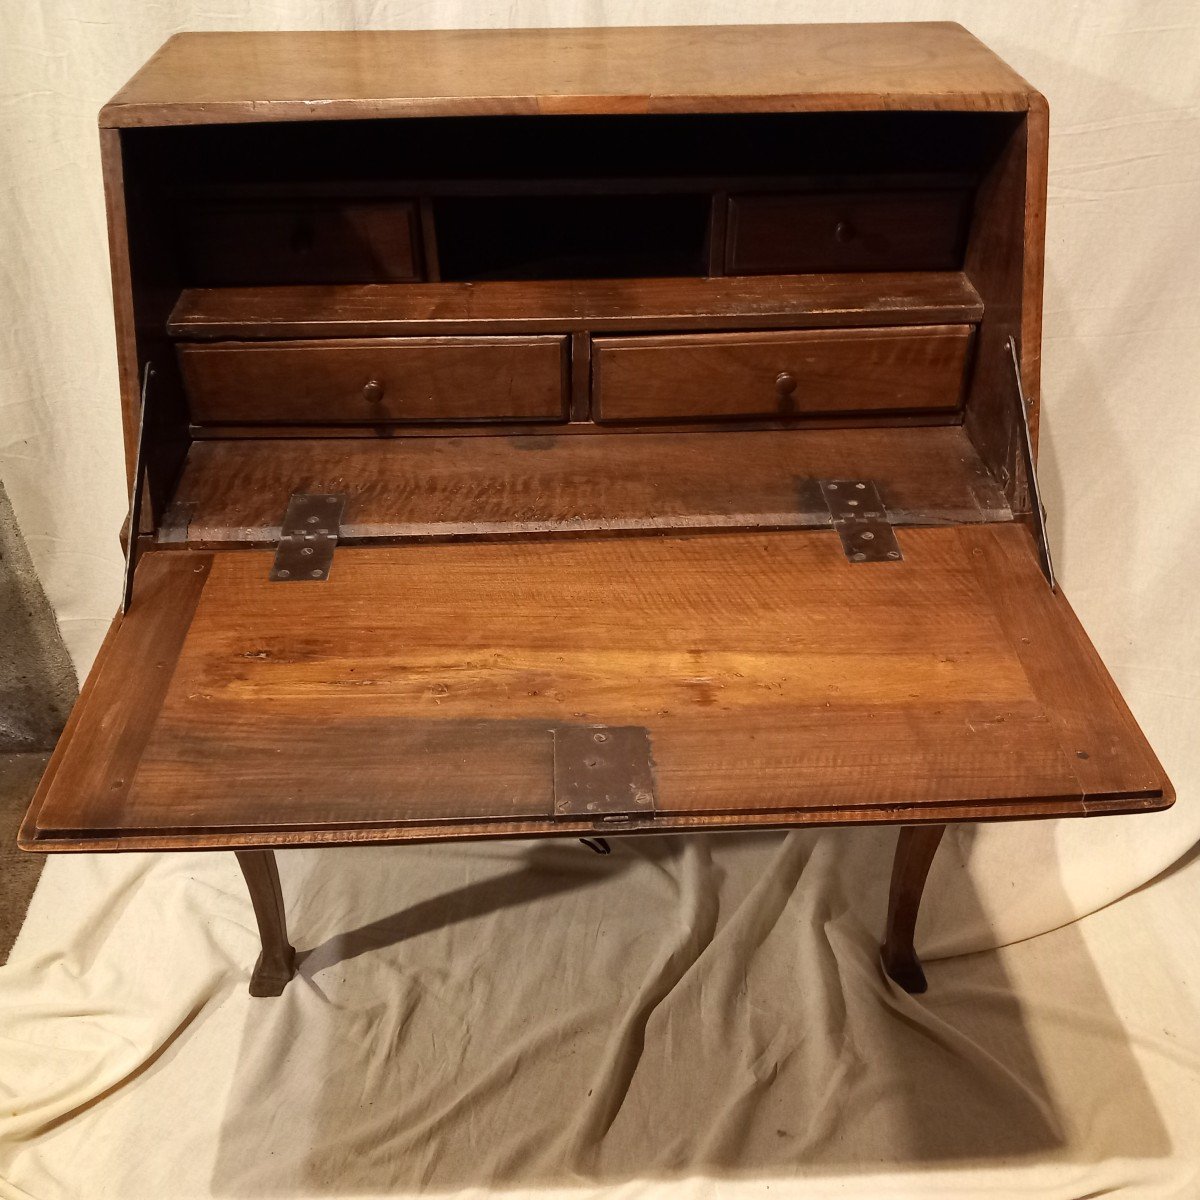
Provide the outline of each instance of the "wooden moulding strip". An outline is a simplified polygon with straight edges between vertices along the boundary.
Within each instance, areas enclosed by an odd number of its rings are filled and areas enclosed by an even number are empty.
[[[963,272],[909,272],[897,273],[460,283],[427,283],[319,286],[200,288],[183,290],[169,319],[168,332],[174,337],[192,339],[250,339],[499,333],[664,330],[699,328],[735,329],[973,323],[982,319],[983,301]]]

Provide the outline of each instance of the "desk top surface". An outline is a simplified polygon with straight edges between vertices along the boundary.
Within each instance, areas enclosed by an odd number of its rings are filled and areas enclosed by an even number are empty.
[[[1170,785],[1063,597],[1045,586],[1024,526],[1008,524],[898,529],[902,562],[852,565],[832,530],[339,548],[325,583],[270,583],[268,551],[154,551],[140,564],[133,608],[109,636],[32,808],[22,843],[36,849],[181,848],[603,832],[601,820],[561,817],[559,746],[596,726],[638,730],[647,751],[634,776],[653,779],[655,813],[616,828],[638,832],[1081,815],[1162,808],[1171,803]]]
[[[184,33],[171,38],[101,112],[104,127],[421,116],[926,110],[1023,111],[1044,103],[1037,91],[962,26],[948,22],[559,29]]]

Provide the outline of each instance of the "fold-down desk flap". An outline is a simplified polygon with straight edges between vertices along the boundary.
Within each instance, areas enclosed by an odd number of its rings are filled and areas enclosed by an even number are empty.
[[[1046,587],[1023,525],[899,529],[902,562],[850,563],[832,530],[339,548],[327,581],[286,585],[269,582],[270,552],[155,551],[140,564],[133,607],[108,638],[27,818],[22,843],[40,849],[256,845],[583,832],[620,823],[631,831],[1073,815],[1166,807],[1171,787],[1063,597]],[[556,779],[578,777],[555,760],[555,732],[580,728],[636,730],[640,761],[624,768],[643,806],[589,817],[555,796]],[[601,797],[629,789],[621,777]]]

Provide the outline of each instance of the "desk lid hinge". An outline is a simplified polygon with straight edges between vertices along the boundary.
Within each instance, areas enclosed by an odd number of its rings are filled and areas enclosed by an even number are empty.
[[[649,731],[637,726],[565,725],[553,728],[553,767],[554,817],[561,819],[590,819],[597,822],[617,824],[654,818],[656,801]]]
[[[330,572],[346,499],[345,494],[317,494],[296,492],[292,494],[282,521],[280,539],[269,575],[269,580],[282,582],[326,580]]]
[[[887,512],[875,483],[869,480],[838,480],[819,480],[822,497],[829,510],[833,526],[839,535],[847,559],[853,563],[901,561],[903,557]]]

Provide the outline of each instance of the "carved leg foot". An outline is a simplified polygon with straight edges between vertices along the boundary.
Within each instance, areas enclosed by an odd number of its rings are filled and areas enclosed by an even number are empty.
[[[932,860],[945,830],[945,825],[903,826],[899,835],[892,873],[885,940],[881,950],[883,967],[888,976],[906,991],[915,994],[925,992],[927,985],[925,975],[914,948],[914,935],[923,889]]]
[[[288,941],[282,893],[274,854],[271,850],[247,851],[235,851],[247,884],[259,929],[262,948],[251,977],[249,989],[251,995],[257,997],[278,996],[295,973],[295,951]]]

